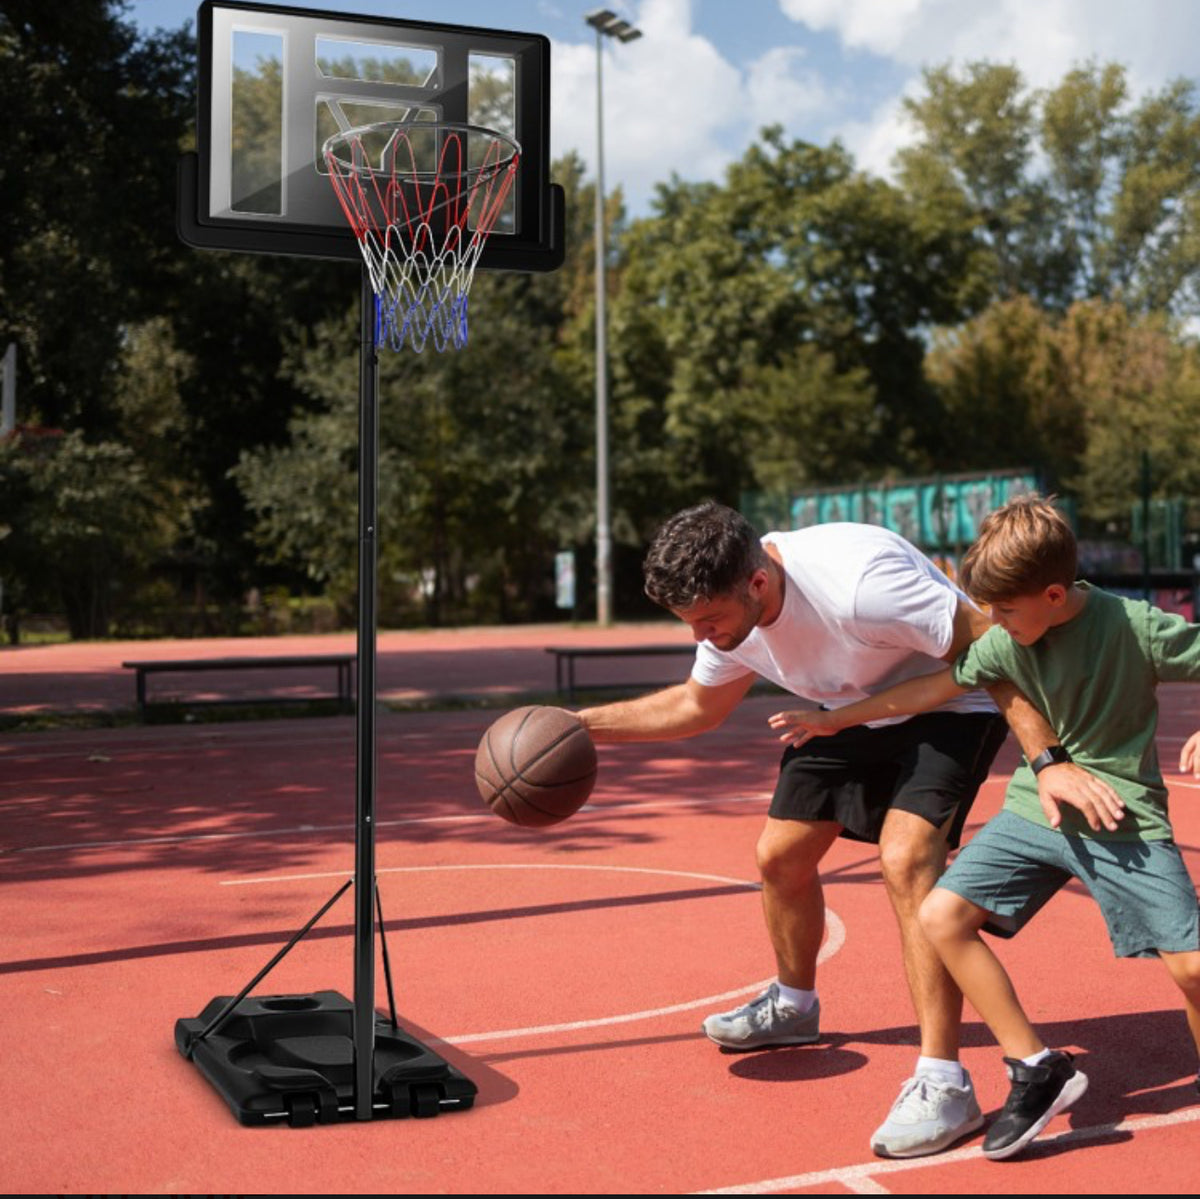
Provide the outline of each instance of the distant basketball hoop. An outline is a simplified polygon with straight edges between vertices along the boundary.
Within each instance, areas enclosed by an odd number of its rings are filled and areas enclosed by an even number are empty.
[[[488,236],[503,216],[520,159],[520,145],[502,133],[479,126],[416,120],[380,123],[337,133],[324,143],[323,154],[335,192],[357,241],[376,296],[376,342],[397,350],[406,344],[419,353],[431,339],[437,351],[463,348],[468,336],[468,293]]]

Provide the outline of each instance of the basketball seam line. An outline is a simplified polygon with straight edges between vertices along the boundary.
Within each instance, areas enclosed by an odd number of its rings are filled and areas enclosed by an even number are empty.
[[[519,776],[511,781],[520,782],[529,787],[551,790],[561,787],[569,786],[593,777],[599,772],[595,768],[583,774],[569,779],[558,780],[552,783],[538,782]],[[476,770],[475,777],[482,780],[490,786],[492,781],[485,775]]]
[[[578,723],[566,729],[523,768],[518,769],[513,756],[518,738],[526,723],[530,720],[537,708],[530,708],[510,738],[510,756],[509,769],[512,782],[527,782],[533,786],[554,786],[566,784],[541,784],[525,778],[525,771],[533,767],[568,738],[582,731],[586,734],[586,730]],[[489,729],[487,736],[488,753],[498,771],[502,770],[492,749]],[[568,782],[576,782],[589,776],[585,775]],[[505,788],[511,785],[506,781]]]
[[[504,802],[510,813],[516,814],[505,793],[511,792],[517,798],[539,813],[550,816],[561,816],[557,812],[540,807],[525,796],[517,793],[513,788],[516,783],[545,787],[551,786],[524,779],[524,770],[516,767],[513,756],[517,739],[525,725],[532,717],[536,708],[532,708],[523,717],[510,739],[510,771],[515,777],[505,778],[491,743],[491,728],[487,731],[485,738],[488,754],[503,783],[497,791],[490,780],[476,772],[476,778],[482,777],[494,791],[496,799]],[[546,747],[527,767],[532,767],[540,761],[554,748],[583,728],[580,723],[567,729]],[[596,774],[596,770],[588,774],[553,786],[572,785]]]

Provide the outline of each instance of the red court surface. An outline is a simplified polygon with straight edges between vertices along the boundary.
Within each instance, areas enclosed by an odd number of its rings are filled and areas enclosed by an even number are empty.
[[[475,1108],[430,1119],[246,1129],[173,1045],[174,1021],[240,989],[353,870],[353,717],[21,734],[0,738],[0,987],[8,1112],[0,1150],[0,1188],[11,1193],[1132,1193],[1191,1193],[1200,1189],[1200,1098],[1191,1088],[1197,1065],[1176,991],[1158,963],[1114,961],[1098,911],[1077,887],[1062,893],[1002,955],[1048,1041],[1079,1053],[1091,1089],[1024,1158],[1002,1164],[982,1159],[978,1134],[947,1155],[899,1162],[873,1158],[867,1141],[915,1061],[917,1034],[901,973],[896,931],[870,848],[841,842],[824,863],[829,926],[820,981],[824,1031],[819,1045],[726,1056],[698,1032],[702,1016],[749,998],[773,972],[757,894],[753,850],[773,781],[776,744],[764,721],[779,700],[751,697],[721,730],[686,743],[601,747],[601,778],[587,808],[554,829],[520,831],[485,810],[471,779],[475,745],[495,711],[381,713],[378,870],[401,1024],[442,1052],[480,1087]],[[257,990],[259,995],[352,989],[352,900],[348,894]],[[997,1111],[1008,1089],[990,1034],[968,1009],[964,1055],[986,1114]],[[1200,688],[1163,688],[1162,762],[1172,771],[1184,736],[1200,726]],[[1194,875],[1200,867],[1200,786],[1170,773],[1177,833]],[[996,809],[1016,751],[1007,744],[972,816],[972,829]]]

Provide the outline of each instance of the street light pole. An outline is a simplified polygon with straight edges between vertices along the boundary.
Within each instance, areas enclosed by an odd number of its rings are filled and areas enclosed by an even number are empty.
[[[642,32],[607,9],[588,13],[584,20],[595,30],[597,54],[596,87],[597,173],[595,207],[596,343],[596,476],[597,512],[596,529],[597,621],[602,627],[612,624],[612,546],[609,493],[607,348],[606,341],[606,270],[603,147],[602,37],[610,36],[626,43],[642,36]]]

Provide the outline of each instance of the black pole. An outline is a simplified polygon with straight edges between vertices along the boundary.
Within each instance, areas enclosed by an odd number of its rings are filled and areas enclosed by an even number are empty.
[[[374,814],[376,753],[375,746],[375,697],[378,481],[378,356],[375,343],[375,297],[365,263],[361,283],[359,478],[359,562],[358,567],[357,704],[354,1022],[355,1114],[357,1120],[372,1120],[374,1084],[374,927],[375,847]]]

